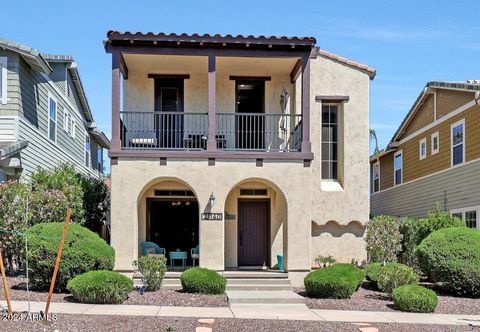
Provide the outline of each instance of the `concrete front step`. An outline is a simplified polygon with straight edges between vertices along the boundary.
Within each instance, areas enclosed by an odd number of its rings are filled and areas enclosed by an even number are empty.
[[[268,279],[264,278],[258,279],[260,278],[227,278],[227,285],[247,285],[254,284],[261,285],[259,284],[266,285],[290,285],[290,280],[286,278],[270,278]]]
[[[270,291],[274,292],[279,291],[292,291],[292,287],[289,285],[274,285],[260,284],[238,285],[232,285],[228,283],[227,282],[226,291]]]
[[[268,271],[224,271],[220,273],[226,278],[229,279],[237,278],[246,279],[273,279],[271,278],[287,279],[288,277],[288,273]]]
[[[226,293],[230,304],[300,304],[304,303],[304,298],[297,294],[292,291],[228,291]]]

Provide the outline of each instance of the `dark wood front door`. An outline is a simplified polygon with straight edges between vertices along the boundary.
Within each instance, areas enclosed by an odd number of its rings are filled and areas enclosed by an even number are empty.
[[[160,148],[183,148],[183,93],[184,83],[182,79],[171,79],[157,78],[155,81],[155,128],[158,144]]]
[[[239,200],[238,205],[238,266],[259,266],[268,265],[268,258],[269,238],[268,234],[269,224],[269,201],[265,200],[248,200],[250,201]]]

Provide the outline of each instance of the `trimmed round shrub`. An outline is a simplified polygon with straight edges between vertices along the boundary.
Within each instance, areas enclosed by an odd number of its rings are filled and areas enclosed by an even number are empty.
[[[350,264],[336,264],[327,268],[321,269],[311,272],[305,277],[304,281],[306,292],[309,297],[320,298],[350,298],[355,291],[356,291],[363,280],[365,275],[360,269]]]
[[[226,279],[216,272],[205,268],[191,268],[182,273],[180,278],[183,290],[189,293],[212,294],[223,294],[225,291],[226,283]]]
[[[387,263],[386,265],[380,268],[377,281],[378,287],[381,291],[390,294],[392,293],[394,289],[402,285],[415,284],[418,282],[419,278],[418,274],[410,267],[403,264],[397,263]]]
[[[364,270],[366,277],[367,280],[372,281],[376,286],[378,279],[378,275],[380,270],[383,266],[383,263],[379,262],[374,262],[376,263],[371,263],[365,266]]]
[[[64,246],[55,287],[55,291],[64,291],[69,280],[83,273],[94,270],[112,270],[114,266],[114,249],[96,234],[89,230],[76,224],[70,224]],[[27,231],[29,246],[28,254],[29,264],[29,268],[33,271],[30,275],[30,281],[35,288],[44,290],[49,288],[52,276],[64,225],[63,223],[42,223],[30,227]]]
[[[394,290],[392,295],[395,306],[401,311],[423,313],[429,313],[434,312],[436,308],[438,303],[438,299],[436,293],[431,290],[421,286],[412,284],[413,285],[404,285],[399,287]]]
[[[72,295],[75,301],[82,303],[105,304],[122,304],[128,297],[128,293],[133,290],[133,281],[129,278],[117,272],[102,270],[97,271],[91,271],[77,276],[68,282],[67,289]]]
[[[475,297],[480,297],[480,231],[463,227],[449,228],[436,231],[429,236],[418,246],[416,251],[420,268],[433,282],[442,282],[446,290],[458,295],[463,295]]]

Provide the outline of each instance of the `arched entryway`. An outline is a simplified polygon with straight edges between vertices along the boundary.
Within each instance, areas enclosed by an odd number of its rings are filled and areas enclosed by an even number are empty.
[[[287,236],[286,232],[287,214],[287,202],[280,188],[268,180],[256,178],[251,178],[239,182],[230,190],[225,203],[225,268],[231,268],[260,269],[277,268],[277,254],[283,255],[287,248]]]
[[[168,260],[168,265],[169,269],[182,269],[186,267],[199,264],[198,258],[194,261],[192,255],[192,249],[197,247],[199,243],[199,217],[200,211],[197,197],[191,186],[179,179],[173,178],[161,178],[153,181],[147,185],[140,195],[138,209],[139,213],[138,218],[139,256],[145,254],[142,241],[154,243],[160,247],[165,249],[165,255]],[[177,259],[170,260],[173,256]]]

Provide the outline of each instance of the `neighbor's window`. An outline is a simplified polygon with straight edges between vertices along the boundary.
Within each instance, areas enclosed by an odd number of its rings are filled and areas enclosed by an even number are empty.
[[[394,184],[397,185],[402,183],[403,181],[403,163],[402,152],[400,151],[401,152],[397,152],[394,157]]]
[[[452,164],[453,166],[464,162],[465,155],[464,138],[464,131],[465,123],[463,119],[451,126],[451,135],[452,157]]]
[[[372,171],[373,173],[373,192],[376,192],[380,190],[380,163],[378,162],[374,164],[373,165]]]
[[[49,137],[52,141],[56,142],[56,135],[57,115],[57,102],[51,97],[49,97]]]
[[[324,105],[322,108],[322,179],[338,179],[338,105]]]
[[[7,57],[0,57],[0,103],[2,104],[6,104],[7,102]]]
[[[419,141],[419,156],[420,160],[425,159],[427,155],[427,147],[426,138],[425,138]]]
[[[101,146],[99,146],[97,152],[97,166],[98,172],[103,173],[103,150]]]
[[[473,207],[453,210],[451,211],[451,215],[457,217],[461,219],[465,222],[466,226],[470,228],[475,228],[480,229],[480,208],[478,205],[477,207]]]
[[[431,135],[431,154],[433,155],[439,152],[439,132],[436,132]]]
[[[90,140],[90,136],[87,134],[85,137],[85,166],[88,167],[90,166],[90,155],[91,151]]]

